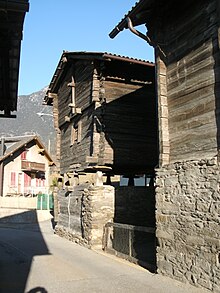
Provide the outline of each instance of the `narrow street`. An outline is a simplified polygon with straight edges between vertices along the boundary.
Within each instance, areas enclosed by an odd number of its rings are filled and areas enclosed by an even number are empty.
[[[0,293],[68,293],[95,292],[99,293],[104,292],[112,293],[119,292],[133,293],[137,292],[162,293],[181,293],[185,292],[192,293],[206,292],[161,276],[152,274],[140,267],[101,252],[92,251],[88,249],[63,239],[58,236],[53,234],[50,221],[44,221],[37,225],[1,225],[0,228]]]

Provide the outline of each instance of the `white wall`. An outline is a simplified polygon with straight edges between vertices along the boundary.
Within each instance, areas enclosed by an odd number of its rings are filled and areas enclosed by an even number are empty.
[[[31,187],[29,188],[24,188],[24,173],[21,169],[21,157],[20,155],[13,160],[6,164],[4,168],[4,175],[3,192],[3,196],[6,196],[8,194],[22,194],[26,193],[37,194],[40,192],[45,193],[47,193],[49,188],[49,163],[46,157],[45,156],[38,153],[39,149],[40,148],[36,145],[35,145],[28,149],[26,159],[27,161],[40,163],[45,164],[45,182],[44,187],[36,187],[36,179],[31,179]],[[15,172],[16,176],[15,181],[15,186],[11,186],[11,172]],[[34,171],[33,173],[33,177],[35,177],[36,173]]]

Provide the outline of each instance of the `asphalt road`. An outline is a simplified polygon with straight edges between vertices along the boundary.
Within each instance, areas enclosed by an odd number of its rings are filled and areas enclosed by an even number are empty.
[[[83,292],[96,293],[108,292],[109,293],[146,293],[201,293],[206,291],[189,286],[159,275],[153,274],[140,267],[106,254],[90,250],[61,238],[53,233],[50,221],[46,221],[36,225],[0,225],[0,293],[79,293]]]

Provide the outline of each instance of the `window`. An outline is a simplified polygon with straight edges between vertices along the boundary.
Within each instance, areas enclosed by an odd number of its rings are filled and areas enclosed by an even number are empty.
[[[71,132],[71,142],[70,144],[72,145],[76,143],[79,143],[81,140],[81,130],[82,126],[81,126],[82,124],[80,120],[79,122],[72,125]]]
[[[124,176],[120,176],[120,186],[154,186],[154,179],[153,175],[149,175],[145,174],[143,175],[138,175]]]
[[[16,185],[16,172],[11,172],[10,186],[13,187],[17,186]]]
[[[27,151],[23,151],[21,154],[21,160],[26,160],[27,158]]]
[[[26,173],[24,173],[24,187],[30,187],[31,185],[31,177]]]

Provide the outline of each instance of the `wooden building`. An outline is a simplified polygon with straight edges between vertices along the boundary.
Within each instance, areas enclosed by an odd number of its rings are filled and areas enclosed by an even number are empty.
[[[48,193],[50,185],[50,177],[49,179],[51,165],[54,165],[53,161],[38,136],[26,136],[22,137],[16,137],[2,138],[0,146],[5,150],[0,157],[0,186],[1,196],[9,196],[32,195],[36,195],[39,193]]]
[[[106,53],[84,52],[63,52],[45,97],[45,102],[49,105],[53,105],[54,116],[57,133],[57,158],[60,163],[60,174],[70,173],[104,171],[110,174],[125,174],[132,177],[136,174],[148,174],[153,175],[155,166],[158,164],[156,103],[155,94],[155,68],[153,63]]]
[[[159,146],[159,167],[156,171],[156,221],[158,242],[157,255],[158,272],[183,281],[218,292],[220,280],[220,241],[219,216],[220,212],[219,177],[220,101],[220,0],[212,0],[178,1],[172,0],[140,0],[127,14],[110,33],[110,37],[114,38],[120,31],[127,28],[148,42],[155,50],[158,102]],[[135,27],[143,23],[147,29],[146,35],[138,31]]]
[[[0,3],[0,112],[1,110],[0,117],[16,117],[10,113],[17,110],[17,103],[18,81],[19,70],[20,56],[20,49],[22,37],[24,19],[26,13],[29,9],[29,5],[28,0],[1,0]]]

